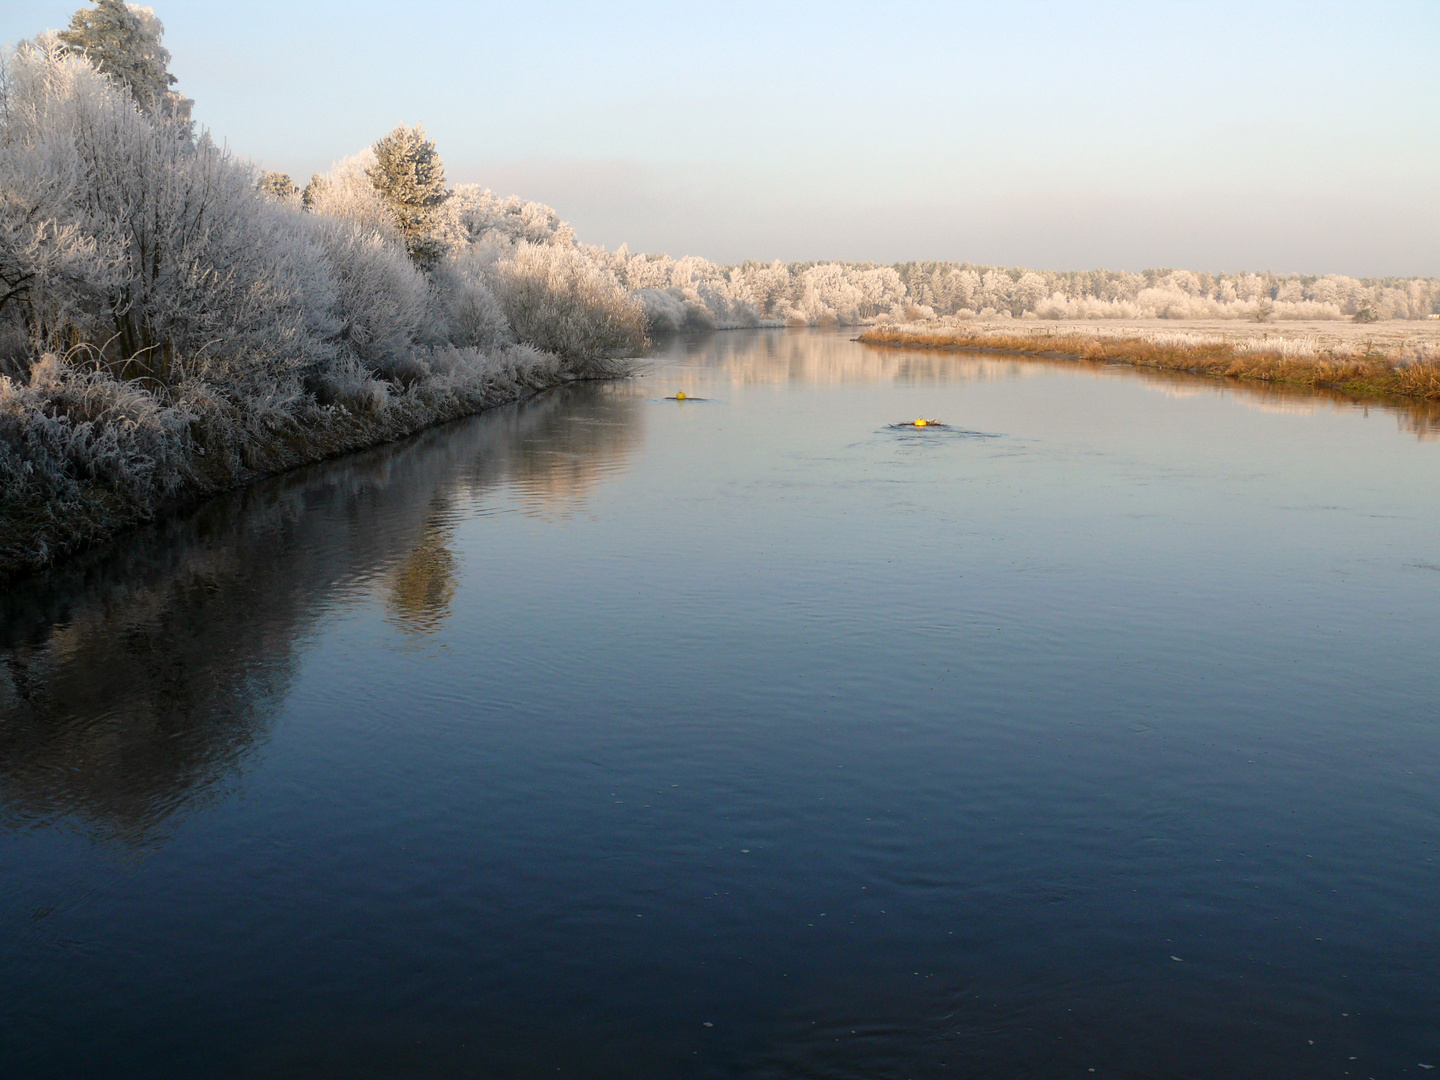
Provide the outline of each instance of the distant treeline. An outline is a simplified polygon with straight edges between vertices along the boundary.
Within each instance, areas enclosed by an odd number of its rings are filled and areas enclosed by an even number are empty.
[[[653,327],[662,328],[717,326],[857,324],[882,320],[913,321],[930,317],[1084,319],[1424,319],[1440,313],[1440,279],[1358,279],[1337,275],[1219,274],[1181,270],[1055,272],[949,262],[871,263],[746,263],[724,266],[698,258],[673,259],[663,255],[631,255],[623,248],[614,253],[593,253],[644,302]]]
[[[766,326],[847,325],[944,317],[991,319],[1239,319],[1340,320],[1425,319],[1440,313],[1440,278],[1359,279],[1338,275],[1221,274],[1180,270],[1057,272],[953,262],[758,262],[720,265],[702,257],[630,252],[625,245],[614,251],[582,243],[552,207],[514,197],[503,198],[474,184],[455,187],[436,215],[431,234],[446,250],[503,251],[523,244],[548,257],[587,267],[594,280],[622,289],[643,304],[648,328],[654,333]],[[366,177],[369,151],[311,179],[302,200],[318,212],[380,227],[387,216]]]

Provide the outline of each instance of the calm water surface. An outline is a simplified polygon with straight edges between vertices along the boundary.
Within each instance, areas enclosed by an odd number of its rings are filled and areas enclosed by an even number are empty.
[[[923,1077],[1420,1077],[1440,1059],[1440,448],[1425,417],[1109,368],[867,349],[838,332],[751,332],[675,344],[636,380],[575,387],[222,498],[5,593],[0,620],[0,1075],[20,1077]],[[919,415],[946,421],[940,430],[891,429]]]

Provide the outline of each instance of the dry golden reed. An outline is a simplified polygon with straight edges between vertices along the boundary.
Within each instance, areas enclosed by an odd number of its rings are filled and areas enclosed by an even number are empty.
[[[857,339],[868,344],[971,350],[1103,362],[1125,363],[1142,367],[1337,391],[1362,397],[1388,396],[1440,400],[1440,362],[1428,358],[1406,362],[1376,355],[1345,357],[1322,353],[1312,357],[1286,355],[1278,348],[1268,350],[1245,343],[1207,340],[1183,341],[1184,334],[1157,335],[1161,340],[1137,336],[1008,333],[987,328],[880,325],[867,330]]]

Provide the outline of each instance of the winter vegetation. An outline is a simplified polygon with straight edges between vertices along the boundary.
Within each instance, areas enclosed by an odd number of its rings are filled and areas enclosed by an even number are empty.
[[[172,92],[160,23],[148,9],[102,0],[76,14],[67,30],[22,43],[0,61],[0,571],[35,564],[152,513],[171,499],[228,487],[256,476],[387,439],[567,380],[613,374],[644,346],[644,310],[605,269],[584,258],[554,217],[471,189],[448,191],[439,154],[420,128],[400,128],[300,190],[286,175],[258,171],[193,129],[187,100]]]
[[[1108,362],[1250,380],[1367,397],[1405,397],[1440,401],[1440,328],[1428,323],[1407,333],[1388,332],[1368,324],[1342,324],[1349,333],[1319,330],[1324,324],[1308,324],[1289,332],[1227,327],[1224,323],[1164,330],[1152,323],[1111,326],[1088,323],[972,323],[952,319],[871,326],[858,339],[872,345],[957,349]]]
[[[0,573],[39,564],[180,499],[381,441],[569,380],[618,374],[652,335],[725,328],[887,324],[886,335],[979,347],[980,324],[1035,328],[1050,320],[1419,320],[1440,316],[1440,281],[1151,271],[1058,273],[952,263],[716,263],[584,245],[551,208],[470,185],[448,186],[439,150],[420,126],[400,127],[305,183],[234,156],[191,122],[191,101],[175,91],[161,24],[149,8],[100,0],[74,14],[67,29],[24,42],[0,55]],[[1081,333],[1089,350],[1105,337]]]
[[[644,303],[650,324],[656,331],[755,326],[854,325],[942,318],[958,320],[1138,320],[1339,321],[1420,320],[1440,316],[1440,279],[1357,279],[1336,275],[1214,274],[1179,270],[1058,272],[939,262],[919,262],[885,266],[867,263],[757,263],[721,266],[702,259],[630,254],[624,249],[594,255]]]

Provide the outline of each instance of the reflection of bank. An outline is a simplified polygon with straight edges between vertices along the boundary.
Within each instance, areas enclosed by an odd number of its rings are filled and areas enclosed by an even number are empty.
[[[643,436],[643,404],[646,394],[632,382],[571,384],[497,417],[497,436],[486,451],[475,455],[476,469],[466,479],[470,496],[499,484],[506,484],[525,508],[561,518],[581,507],[590,492],[609,477],[624,470]]]
[[[365,602],[382,581],[388,617],[408,633],[428,634],[446,618],[459,569],[451,548],[455,507],[474,501],[500,483],[515,483],[525,499],[559,508],[624,463],[639,439],[639,402],[624,384],[581,384],[423,433],[401,443],[296,471],[210,501],[192,512],[123,537],[100,551],[68,561],[48,577],[17,583],[0,596],[0,823],[15,827],[72,819],[97,836],[143,842],[174,814],[225,792],[267,730],[295,677],[297,640],[324,613],[348,602]]]
[[[1409,409],[1398,410],[1400,430],[1412,433],[1421,441],[1433,441],[1440,440],[1440,402],[1427,401],[1417,403]]]
[[[860,328],[851,328],[831,332],[771,330],[727,331],[701,339],[679,338],[666,342],[659,356],[668,363],[682,363],[690,356],[703,357],[708,370],[733,385],[768,385],[788,383],[815,385],[882,383],[931,386],[967,382],[1022,378],[1025,370],[1013,362],[991,358],[978,363],[957,364],[953,356],[930,350],[890,350],[874,347],[857,347],[853,340]]]
[[[264,720],[290,681],[293,610],[281,596],[265,593],[264,574],[248,574],[223,553],[199,549],[183,554],[179,563],[147,574],[128,588],[118,584],[95,595],[63,598],[69,618],[59,625],[29,628],[29,642],[6,642],[0,653],[0,813],[6,823],[42,822],[70,814],[82,819],[98,834],[138,840],[194,796],[220,789],[246,751],[264,734]]]

